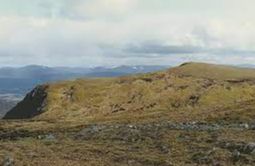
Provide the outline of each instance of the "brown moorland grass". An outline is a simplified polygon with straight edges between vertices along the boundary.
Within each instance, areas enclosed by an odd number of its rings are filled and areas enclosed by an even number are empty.
[[[39,86],[37,88],[43,87],[43,93],[47,94],[44,99],[41,89],[30,93],[25,100],[18,105],[11,115],[15,116],[16,111],[27,111],[23,108],[33,108],[29,111],[39,111],[33,118],[18,120],[0,120],[0,164],[7,159],[13,159],[16,165],[98,165],[114,165],[118,166],[135,165],[147,166],[154,165],[162,166],[181,165],[254,165],[255,155],[249,151],[245,151],[245,147],[254,142],[255,134],[253,127],[255,116],[255,69],[244,69],[226,66],[200,63],[188,63],[178,67],[159,72],[116,78],[80,79],[73,81],[62,81],[57,83]],[[26,107],[32,101],[36,101],[40,108]],[[172,129],[164,125],[168,123],[178,126]],[[33,96],[38,96],[38,100],[33,100]],[[209,129],[202,130],[203,125]]]

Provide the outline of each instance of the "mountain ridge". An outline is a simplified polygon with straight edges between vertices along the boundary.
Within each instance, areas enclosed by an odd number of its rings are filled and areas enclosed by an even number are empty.
[[[57,83],[38,86],[31,92],[27,96],[27,97],[12,110],[5,115],[4,119],[34,118],[41,119],[68,120],[73,120],[88,117],[111,117],[116,115],[120,116],[133,113],[135,114],[140,113],[147,116],[148,112],[171,112],[175,110],[193,110],[194,112],[208,109],[208,111],[214,109],[224,109],[232,106],[237,103],[244,103],[253,100],[255,93],[254,83],[255,81],[255,69],[245,69],[229,66],[200,63],[186,63],[177,67],[166,70],[158,72],[113,78],[81,79],[70,81],[61,81]],[[28,109],[26,102],[32,102],[34,95],[38,97],[39,103],[34,103],[37,107]],[[17,116],[23,111],[33,113],[26,116]],[[221,114],[216,113],[213,117],[217,115],[222,116]],[[46,96],[43,100],[41,96]],[[40,89],[44,89],[42,92]]]

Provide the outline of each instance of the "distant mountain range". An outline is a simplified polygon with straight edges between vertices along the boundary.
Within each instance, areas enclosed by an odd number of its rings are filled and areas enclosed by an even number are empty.
[[[255,65],[251,64],[240,64],[242,65],[238,65],[238,67],[245,68],[255,68]]]
[[[112,77],[128,75],[132,74],[152,72],[165,69],[170,66],[122,66],[109,68],[105,67],[85,68],[81,68],[59,67],[49,67],[43,66],[31,65],[29,66],[21,67],[17,68],[11,67],[0,68],[0,94],[4,94],[8,93],[15,94],[25,94],[35,86],[46,82],[52,82],[62,80],[66,80],[78,78],[83,77]]]

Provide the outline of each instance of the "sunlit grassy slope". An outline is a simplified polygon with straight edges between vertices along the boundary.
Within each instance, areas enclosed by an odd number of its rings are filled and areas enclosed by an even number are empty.
[[[255,70],[253,69],[245,68],[231,67],[233,66],[218,65],[202,63],[194,63],[190,62],[192,63],[185,63],[181,65],[181,66],[171,70],[174,73],[183,75],[188,76],[196,77],[200,78],[204,78],[220,80],[237,79],[250,79],[255,78]]]
[[[158,118],[164,118],[178,121],[189,120],[202,120],[206,119],[214,120],[227,118],[237,120],[250,120],[255,118],[255,112],[246,110],[246,108],[255,106],[254,102],[255,96],[255,70],[251,69],[243,69],[234,67],[201,63],[186,63],[181,66],[160,72],[116,78],[90,79],[81,79],[73,81],[67,81],[41,86],[29,94],[23,102],[7,114],[5,118],[28,118],[32,117],[36,119],[75,121],[86,121],[90,120],[95,121],[102,121],[106,120],[113,121],[135,121],[148,120]],[[35,107],[28,107],[33,100]],[[20,116],[23,114],[27,116]]]

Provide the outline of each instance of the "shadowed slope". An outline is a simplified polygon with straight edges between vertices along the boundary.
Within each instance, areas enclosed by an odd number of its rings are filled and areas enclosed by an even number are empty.
[[[42,113],[43,112],[43,108],[46,104],[46,98],[47,94],[46,92],[47,86],[39,86],[37,87],[29,93],[26,96],[23,101],[17,104],[16,107],[15,107],[4,116],[4,119],[22,119],[31,118]]]

